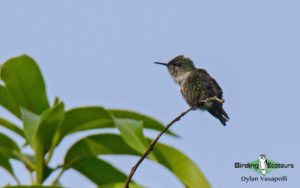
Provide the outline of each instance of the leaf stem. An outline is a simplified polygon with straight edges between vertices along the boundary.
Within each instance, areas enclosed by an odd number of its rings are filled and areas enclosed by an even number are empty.
[[[58,182],[60,177],[62,176],[65,171],[65,170],[63,167],[57,176],[52,182],[51,185],[57,185]]]
[[[35,166],[26,156],[21,153],[15,153],[15,154],[25,165],[30,171],[34,171],[35,170]]]
[[[32,186],[34,184],[34,180],[33,175],[31,171],[29,171],[29,175]]]
[[[56,134],[55,134],[53,142],[50,148],[46,159],[45,164],[48,164],[50,161],[52,157],[54,151],[56,147],[60,140],[60,134],[58,133]]]
[[[46,159],[45,164],[48,164],[50,161],[52,157],[55,147],[51,147],[48,154]]]

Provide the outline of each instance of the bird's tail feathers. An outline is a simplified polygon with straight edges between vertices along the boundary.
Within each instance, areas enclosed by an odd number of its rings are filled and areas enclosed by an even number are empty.
[[[213,108],[209,109],[208,112],[215,117],[225,126],[226,126],[226,122],[230,119],[226,112],[224,110],[222,106],[220,105],[214,105]]]

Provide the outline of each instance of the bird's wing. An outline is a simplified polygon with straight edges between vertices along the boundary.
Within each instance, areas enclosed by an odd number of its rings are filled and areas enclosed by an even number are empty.
[[[206,70],[202,69],[198,69],[198,73],[200,74],[202,78],[205,78],[211,87],[213,91],[215,97],[216,95],[218,98],[222,99],[223,95],[222,89],[218,84],[215,79],[208,74]]]

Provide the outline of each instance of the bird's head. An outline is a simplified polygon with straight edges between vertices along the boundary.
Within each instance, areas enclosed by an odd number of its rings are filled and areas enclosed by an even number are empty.
[[[155,62],[154,63],[166,66],[167,67],[169,72],[176,82],[180,82],[181,81],[180,78],[182,78],[188,73],[196,69],[193,63],[190,59],[183,56],[184,55],[179,55],[174,58],[167,63]]]

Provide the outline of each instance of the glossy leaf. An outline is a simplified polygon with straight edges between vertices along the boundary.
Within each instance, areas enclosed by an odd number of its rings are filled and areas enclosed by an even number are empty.
[[[129,119],[116,119],[115,121],[117,127],[121,133],[121,135],[125,142],[133,149],[137,151],[142,154],[143,153],[145,152],[149,144],[147,142],[144,136],[143,131],[143,123],[140,121],[133,120]]]
[[[19,156],[19,158],[24,164],[27,169],[31,172],[35,171],[36,169],[35,164],[34,166],[35,161],[35,157],[33,155],[29,154],[24,154],[21,156]],[[49,176],[54,170],[54,169],[50,167],[45,164],[44,163],[43,172],[43,180],[47,179]]]
[[[25,138],[25,136],[23,130],[13,123],[3,118],[0,118],[0,126],[4,127],[15,133],[24,138]]]
[[[53,103],[53,107],[54,106],[61,102],[59,98],[57,97],[56,96]]]
[[[116,109],[109,109],[109,112],[116,118],[121,118],[132,119],[138,121],[143,121],[143,124],[144,128],[149,129],[157,130],[158,131],[162,131],[165,127],[162,123],[151,117],[135,112],[126,110]],[[167,131],[167,134],[175,136],[177,136],[176,134],[170,131]]]
[[[48,99],[47,99],[45,86],[44,81],[38,66],[33,59],[26,55],[21,55],[21,56],[10,59],[4,63],[1,69],[1,78],[4,82],[9,92],[14,100],[20,107],[25,108],[34,113],[40,114],[49,107]]]
[[[15,178],[13,170],[9,161],[9,159],[15,159],[17,158],[17,154],[20,153],[20,150],[18,146],[12,139],[5,135],[1,133],[0,134],[0,144],[1,142],[0,149],[0,167],[4,168],[5,170]]]
[[[2,153],[6,153],[0,150],[0,167],[1,167],[7,171],[13,178],[17,183],[20,183],[14,172],[9,160],[9,158],[4,154]]]
[[[34,113],[29,111],[29,110],[22,108],[21,111],[22,115],[22,119],[23,123],[24,131],[27,141],[32,147],[33,145],[33,140],[34,134],[35,134],[39,124],[40,118],[40,116]]]
[[[90,180],[97,185],[101,185],[114,183],[119,182],[125,182],[127,176],[123,173],[110,164],[96,157],[92,156],[93,157],[88,157],[78,161],[73,164],[72,168],[76,170],[86,177]]]
[[[125,154],[139,155],[139,153],[134,150],[124,142],[122,138],[118,135],[112,134],[97,134],[99,135],[95,135],[87,137],[75,143],[68,151],[65,157],[64,162],[64,168],[68,168],[74,164],[76,162],[86,157],[95,156],[102,154],[122,154],[127,155]]]
[[[205,177],[194,162],[185,155],[178,150],[172,147],[165,145],[166,144],[157,143],[153,152],[157,160],[157,162],[163,165],[167,168],[187,187],[200,187],[207,188],[211,187],[209,183]]]
[[[54,137],[63,122],[65,113],[64,112],[64,105],[63,103],[59,103],[54,106],[50,108],[43,113],[40,118],[39,124],[34,139],[35,142],[41,142],[43,146],[43,150],[45,154],[50,148],[52,144],[53,140]]]
[[[43,172],[42,181],[46,180],[51,174],[54,170],[54,169],[49,167],[49,166],[44,165],[43,170],[44,168]],[[59,185],[61,184],[57,184],[55,185]]]
[[[0,146],[0,150],[2,153],[2,154],[8,158],[16,158],[16,154],[20,152],[20,150],[18,146],[12,139],[5,135],[1,133],[0,134],[0,141],[1,145]]]
[[[97,135],[90,136],[79,141],[73,145],[67,153],[65,159],[65,168],[71,167],[75,163],[80,160],[84,160],[85,157],[111,154],[118,155],[139,155],[138,153],[125,143],[125,142],[119,135],[111,134],[101,134]],[[172,147],[162,144],[158,143],[155,148],[153,152],[158,163],[164,166],[173,172],[184,185],[188,187],[210,187],[209,183],[201,172],[195,164],[186,156],[177,150]],[[78,155],[79,152],[82,155]]]
[[[24,164],[28,171],[29,170],[31,172],[32,172],[36,169],[34,163],[34,156],[30,154],[25,154],[21,153],[23,154],[18,155],[19,160],[21,160]]]
[[[75,108],[67,111],[65,115],[65,119],[61,127],[60,134],[60,139],[67,135],[80,131],[101,128],[115,128],[114,116],[112,116],[111,112],[115,113],[117,119],[122,119],[126,118],[144,122],[145,128],[152,129],[160,131],[164,129],[164,126],[156,120],[146,116],[133,112],[122,110],[110,110],[108,111],[102,107],[98,106],[85,107]],[[168,133],[173,135],[173,133]],[[128,115],[128,118],[125,116]]]
[[[13,170],[9,161],[9,158],[3,154],[2,153],[1,149],[0,151],[0,167],[1,167],[7,171],[8,173],[12,175],[13,174],[14,174]]]
[[[62,138],[63,137],[69,134],[79,131],[87,130],[99,128],[113,128],[114,126],[113,120],[112,117],[104,108],[100,107],[82,107],[80,108],[75,108],[67,111],[65,115],[65,119],[61,127],[60,133]]]
[[[0,85],[0,105],[2,106],[16,116],[16,117],[21,118],[21,114],[19,106],[17,104],[12,97],[8,90],[5,86]]]

